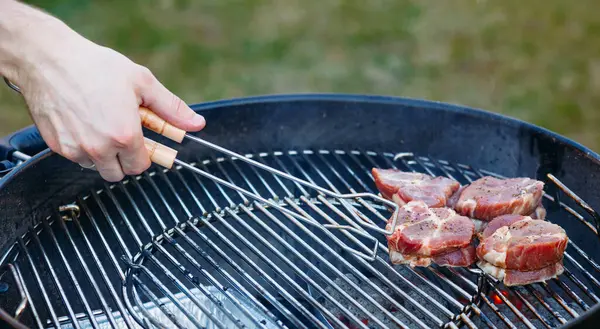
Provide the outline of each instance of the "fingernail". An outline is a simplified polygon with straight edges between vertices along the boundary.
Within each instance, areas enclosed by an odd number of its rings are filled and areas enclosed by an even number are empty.
[[[203,127],[206,123],[205,119],[203,116],[196,114],[191,120],[193,125]]]

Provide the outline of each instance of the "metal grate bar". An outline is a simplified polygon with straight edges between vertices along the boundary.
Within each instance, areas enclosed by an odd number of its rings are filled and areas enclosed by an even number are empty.
[[[558,312],[551,307],[545,300],[541,295],[539,291],[527,285],[526,289],[530,294],[534,295],[538,302],[544,306],[557,320],[563,324],[567,322],[567,320]]]
[[[127,277],[132,279],[137,284],[132,288],[134,289],[137,287],[141,289],[142,294],[149,300],[167,317],[167,319],[180,328],[185,328],[185,326],[179,321],[178,317],[174,314],[166,307],[165,303],[161,302],[157,296],[136,276]],[[134,295],[135,301],[141,311],[143,312],[147,319],[149,319],[155,327],[160,328],[164,327],[164,324],[161,323],[153,318],[148,311],[146,311],[140,298],[135,293]]]
[[[270,276],[265,273],[258,265],[244,254],[240,253],[241,258],[264,278],[268,279],[271,284],[278,289],[279,293],[283,295],[286,299],[301,311],[303,315],[312,320],[313,324],[321,324],[321,328],[326,328],[321,322],[296,299],[292,297],[289,293]],[[275,269],[280,275],[287,280],[289,280],[293,288],[302,295],[303,298],[322,311],[324,315],[330,317],[338,326],[343,324],[327,310],[323,307],[311,296],[305,292],[292,280],[286,275]],[[217,230],[205,219],[201,218],[200,220],[214,233],[218,236],[220,240],[226,243],[231,250],[236,250],[235,245]],[[212,243],[211,240],[206,239],[206,243]],[[212,248],[216,249],[214,244],[210,244]],[[214,217],[218,218],[220,217],[217,213]],[[235,263],[229,265],[235,266]],[[197,234],[199,231],[194,230]]]
[[[543,316],[538,312],[536,311],[534,306],[528,301],[520,291],[516,290],[512,291],[527,308],[530,312],[532,312],[537,319],[547,328],[552,328],[552,324],[548,323],[544,316]]]
[[[261,293],[266,300],[285,316],[289,320],[299,327],[307,328],[299,319],[277,300],[274,296],[263,287],[247,272],[240,267],[223,251],[215,246],[211,240],[194,225],[196,224],[189,221],[188,222],[192,231],[205,242],[229,265],[236,268],[237,273],[241,275],[255,290]],[[300,305],[299,311],[310,318],[314,321],[318,321],[310,311],[303,306],[285,290],[276,284],[274,280],[263,271],[254,269],[260,274],[262,278],[268,281],[273,287],[280,288],[279,293],[294,305]],[[196,251],[208,260],[215,269],[224,276],[233,278],[209,256],[201,250],[199,246],[194,242],[182,231],[179,229],[180,236],[183,236],[189,244],[193,246]],[[239,285],[240,289],[243,289],[243,286]],[[236,282],[232,278],[231,282]],[[249,264],[252,266],[255,264]]]
[[[214,295],[209,292],[204,286],[193,281],[198,281],[182,264],[178,262],[176,258],[169,253],[161,244],[154,243],[155,248],[162,254],[166,256],[172,264],[180,270],[182,274],[186,276],[193,285],[199,289],[216,304],[219,305],[219,302]],[[235,298],[230,294],[225,294],[244,314],[244,315],[258,326],[260,326],[259,320],[252,316],[245,306],[244,306]],[[224,308],[220,308],[229,318],[236,322],[239,327],[241,323],[234,318],[230,311]],[[162,267],[164,266],[156,258],[152,256],[152,260],[158,265]],[[171,245],[177,245],[176,241],[169,237],[170,241],[168,242],[173,244]],[[214,280],[210,283],[214,286],[219,286],[218,282]],[[178,250],[183,249],[179,246]]]
[[[494,314],[510,328],[513,329],[517,328],[515,324],[512,323],[512,322],[494,303],[490,301],[484,293],[479,293],[479,296],[482,301],[494,312]]]
[[[284,257],[278,250],[273,248],[273,253],[279,257],[283,261],[299,276],[306,282],[316,289],[321,295],[328,299],[343,311],[347,317],[357,325],[363,328],[368,329],[366,325],[343,305],[338,302],[310,277],[301,270],[286,257]],[[214,216],[242,242],[247,248],[251,250],[271,268],[290,283],[294,281],[288,274],[283,271],[272,261],[263,254],[243,236],[240,234],[220,216]],[[342,294],[348,301],[381,326],[386,327],[360,304],[353,300],[343,291],[339,288],[338,292]],[[309,296],[307,292],[295,282],[292,286],[301,294],[305,295],[305,298]],[[244,222],[234,212],[227,210],[225,211],[239,222]],[[323,308],[317,301],[311,303],[314,307]],[[263,239],[259,239],[264,245],[269,244]],[[251,232],[256,237],[261,237],[255,232]],[[311,295],[309,300],[315,300]],[[324,274],[317,272],[324,277]]]
[[[50,301],[49,296],[45,288],[44,284],[42,284],[41,278],[29,251],[28,250],[25,243],[22,238],[19,237],[17,240],[17,244],[18,244],[20,248],[20,252],[24,254],[31,269],[37,284],[40,290],[46,306],[50,314],[50,319],[56,328],[60,327],[57,315],[55,310]],[[29,232],[31,233],[34,229],[30,229]],[[34,231],[32,234],[36,234]]]
[[[212,312],[201,303],[194,295],[175,275],[154,256],[150,253],[147,253],[147,258],[160,269],[177,288],[182,292],[205,314],[215,323],[224,328],[226,326],[214,316]],[[240,321],[231,314],[231,312],[222,307],[222,303],[215,299],[213,295],[200,285],[193,285],[199,288],[201,292],[207,296],[212,301],[219,306],[220,311],[224,313],[227,317],[233,321],[238,328],[242,328]],[[163,247],[159,250],[171,261],[172,257]],[[178,268],[180,268],[180,264],[176,261],[172,263]],[[186,278],[189,278],[189,282],[193,284],[192,279],[186,275]],[[162,284],[158,278],[155,282]],[[182,312],[186,308],[182,306]],[[182,271],[185,276],[186,271]],[[179,307],[179,302],[175,304]]]
[[[178,198],[178,199],[182,204],[183,202],[181,200],[181,198]],[[168,207],[170,206],[166,203],[164,204]],[[176,193],[174,190],[171,192]],[[222,170],[222,166],[218,166],[221,168]],[[226,211],[229,211],[227,208]]]
[[[585,286],[578,278],[567,269],[566,268],[564,274],[573,282],[589,297],[593,299],[596,303],[600,302],[600,298],[598,298],[596,294]],[[595,284],[599,282],[589,273],[585,272],[579,263],[572,259],[571,255],[564,255],[568,260],[580,270],[580,272],[587,276],[589,280]]]
[[[170,300],[189,321],[197,328],[207,328],[200,324],[195,316],[188,311],[188,309],[179,300],[163,283],[163,282],[144,266],[135,266],[132,268],[138,272],[138,273],[142,273],[148,277],[153,285]],[[224,324],[220,320],[216,318],[212,312],[209,312],[207,308],[201,305],[199,306],[197,305],[202,310],[203,314],[205,314],[211,319],[213,324],[220,328],[225,328]],[[139,281],[137,286],[145,286],[145,283]],[[183,289],[179,285],[175,284],[179,289]],[[143,307],[141,304],[137,307]]]
[[[183,176],[180,171],[181,170],[172,170],[173,173],[177,176],[179,180],[184,186],[186,190],[187,190],[197,206],[198,206],[203,216],[209,215],[208,214],[208,213],[204,206],[202,204],[197,197],[196,193],[193,192],[191,188],[186,179],[185,180]]]
[[[88,250],[92,256],[92,258],[96,267],[100,273],[105,285],[109,291],[113,300],[116,304],[119,311],[127,327],[132,328],[134,327],[131,316],[127,313],[123,304],[115,289],[111,283],[105,268],[100,261],[98,255],[92,246],[90,241],[85,231],[82,227],[77,216],[73,216],[71,219],[74,223],[82,237],[82,238],[86,245]],[[80,253],[68,231],[65,224],[63,222],[61,226],[65,226],[65,230],[69,235],[69,239],[73,247],[80,256]],[[110,250],[111,249],[104,249],[109,252],[114,260],[113,265],[116,271],[120,273],[120,268],[117,263],[116,259]],[[89,209],[87,207],[82,207],[86,213],[88,220],[90,217]],[[104,312],[108,315],[110,313],[107,306]],[[82,260],[79,261],[84,264],[83,257],[79,256]],[[83,200],[80,200],[79,204],[82,206]],[[121,272],[121,279],[124,279],[124,276]],[[88,274],[90,279],[92,276]],[[98,291],[98,288],[94,288]]]
[[[136,214],[140,219],[145,231],[151,236],[155,236],[156,234],[145,219],[141,211],[136,205],[134,199],[129,191],[126,187],[124,183],[120,183],[122,184],[118,184],[120,190],[126,197],[130,204],[134,205],[134,210]],[[131,181],[135,181],[134,186],[138,188],[138,190],[144,199],[151,205],[148,195],[141,188],[135,177],[131,177]],[[158,222],[162,229],[165,230],[166,226],[157,213],[154,207],[151,207],[151,210]]]
[[[285,216],[300,228],[324,248],[328,250],[331,254],[336,256],[337,260],[342,262],[353,274],[358,276],[372,288],[384,295],[385,298],[411,317],[420,325],[425,326],[420,320],[406,310],[378,287],[369,280],[335,252],[328,245],[318,238],[303,226],[300,222],[296,221],[290,216]],[[274,216],[258,203],[255,203],[255,207],[260,210],[280,227],[306,249],[311,251],[312,255],[318,258],[320,262],[325,264],[342,279],[352,286],[353,285],[347,277],[342,274],[339,270],[324,258],[319,255],[314,249],[309,247],[305,242],[284,225]],[[266,225],[262,222],[247,208],[242,206],[242,210],[258,223],[265,230],[271,234],[271,236],[283,244],[293,253],[304,261],[311,269],[311,271],[316,272],[323,276],[329,284],[333,286],[331,281],[322,274],[320,270],[288,244],[284,241]],[[396,318],[380,305],[375,303],[372,298],[363,291],[359,289],[357,291],[365,298],[398,323],[404,325],[400,320]],[[253,191],[257,192],[256,188],[250,183],[248,178],[238,166],[236,169]],[[266,185],[265,179],[256,171],[253,172],[259,177],[259,181]],[[336,291],[341,288],[335,286]],[[240,225],[246,225],[243,221]],[[437,319],[440,325],[443,323]]]
[[[69,277],[72,282],[75,289],[80,300],[83,304],[86,312],[93,328],[98,328],[98,324],[92,310],[79,282],[76,277],[69,262],[66,257],[53,231],[50,227],[47,220],[43,218],[42,223],[46,232],[50,237],[62,261],[62,264],[67,271]],[[89,281],[94,285],[95,292],[100,299],[111,322],[114,323],[114,319],[109,311],[105,301],[97,289],[98,288],[93,282],[88,266],[83,265]],[[60,222],[64,225],[60,216],[56,216],[56,221]],[[81,260],[81,256],[77,250],[78,259]]]
[[[155,257],[150,254],[148,254],[150,260],[162,269],[163,273],[166,274],[169,279],[173,283],[199,308],[205,313],[210,313],[194,295],[159,261]],[[131,204],[138,214],[140,221],[144,223],[144,227],[149,228],[145,218],[141,216],[141,212],[136,202],[131,198]],[[180,196],[176,193],[174,188],[164,173],[160,170],[159,175],[167,182],[170,189],[175,195],[177,199],[181,202]],[[214,300],[212,295],[210,294],[199,285],[194,285],[210,299],[214,301],[218,306],[218,301]],[[149,202],[149,198],[145,194],[145,199],[148,203],[154,214],[159,218],[155,209],[151,202]],[[228,316],[232,314],[221,306],[220,308],[222,312]],[[130,222],[125,213],[121,212],[124,221],[128,223]],[[178,301],[174,301],[174,304],[179,307],[184,307]],[[174,214],[172,210],[165,201],[164,201],[168,208],[170,214]],[[118,208],[121,208],[116,199],[113,199]],[[166,287],[158,287],[163,291],[168,291]],[[238,323],[236,318],[231,317],[234,323]],[[157,193],[161,193],[157,187],[155,190]],[[138,184],[134,186],[138,188],[142,187]],[[216,319],[209,314],[208,316],[212,319]],[[161,200],[165,200],[165,198],[161,196]],[[189,312],[183,312],[187,316]],[[158,281],[153,280],[156,285]],[[192,323],[197,324],[195,320]],[[135,234],[134,230],[131,234]],[[193,283],[191,279],[189,283]],[[166,254],[170,256],[167,252]],[[189,212],[190,211],[185,208]]]
[[[110,227],[114,235],[117,240],[122,252],[124,252],[127,258],[131,259],[133,256],[131,252],[125,243],[122,237],[118,232],[117,228],[115,227],[114,222],[112,218],[108,212],[104,204],[97,195],[96,192],[92,191],[92,198],[98,206],[100,210]],[[99,227],[96,221],[91,221],[92,224],[98,235],[103,236],[103,232]],[[139,244],[137,245],[142,245],[138,238]]]
[[[42,322],[34,302],[29,291],[26,284],[23,284],[23,289],[24,292],[28,302],[28,305],[32,313],[32,315],[38,328],[43,328]],[[21,273],[20,268],[17,264],[13,264],[14,268],[17,274],[18,280],[19,280],[23,283],[26,282],[25,281]],[[11,250],[16,248],[18,244],[16,244],[11,247]]]
[[[49,259],[44,247],[39,239],[38,235],[35,231],[30,231],[30,235],[35,244],[40,251],[44,263],[48,269],[50,275],[53,283],[59,293],[61,300],[63,304],[67,309],[68,315],[71,320],[73,325],[76,329],[80,329],[80,325],[76,318],[76,317],[70,302],[68,300],[63,287],[59,280],[53,265]]]
[[[379,257],[377,257],[377,261],[384,264],[395,274],[408,284],[409,282],[416,291],[421,291],[423,296],[429,296],[423,292],[417,287],[408,280],[395,271],[393,269],[387,262]],[[312,183],[315,183],[310,176],[301,168],[297,162],[293,163],[303,172],[306,179]],[[301,197],[301,200],[307,204],[312,207],[316,207],[309,199]],[[413,300],[407,295],[403,294],[404,297],[413,302],[416,307],[422,307],[421,303],[418,303]],[[388,252],[387,248],[382,245],[378,246],[386,253]],[[327,219],[333,224],[337,224],[338,223],[329,218],[325,217]],[[353,236],[345,234],[349,239],[356,239]],[[430,313],[425,309],[421,309],[425,314]],[[380,275],[376,270],[373,270],[373,274]],[[448,314],[452,315],[453,313],[446,309]],[[290,162],[294,160],[290,158]],[[461,305],[458,301],[457,305]],[[285,172],[288,170],[284,168]],[[289,205],[294,206],[293,203]],[[302,211],[299,208],[298,211]],[[435,301],[431,299],[430,301]],[[439,305],[439,303],[436,304]]]
[[[417,287],[408,280],[401,275],[395,271],[393,269],[388,263],[388,262],[377,256],[377,261],[384,264],[385,266],[400,278],[407,283],[411,284],[414,289],[418,291],[421,291],[423,296],[429,296],[424,292],[423,292]],[[315,207],[309,199],[301,197],[301,200],[307,204]],[[404,297],[412,301],[417,307],[421,306],[420,304],[414,301],[407,295],[403,294]],[[386,253],[388,252],[387,248],[382,245],[378,246]],[[306,179],[313,182],[311,177],[305,174]],[[373,274],[378,275],[382,275],[373,269]],[[353,236],[344,234],[350,239],[355,239]],[[445,310],[448,314],[452,315],[453,313],[446,309]],[[331,221],[332,224],[336,224],[338,223],[332,220]],[[429,311],[422,309],[426,314]],[[458,305],[462,305],[461,304],[457,302]],[[391,282],[390,285],[394,285]],[[435,301],[432,298],[431,301]]]
[[[218,305],[218,301],[214,299],[214,296],[207,291],[203,286],[194,282],[193,276],[179,264],[175,258],[159,244],[154,241],[153,243],[154,247],[167,257],[168,260],[186,276],[193,285],[198,288],[201,292]],[[149,255],[150,259],[166,273],[167,273],[171,280],[174,280],[180,288],[194,303],[200,307],[198,299],[193,296],[181,282],[179,282],[171,272],[157,259],[153,256]],[[130,202],[139,218],[140,221],[145,222],[147,221],[141,214],[141,210],[135,201],[131,198]],[[168,240],[172,246],[177,246],[179,251],[183,250],[172,238],[165,234],[164,233],[161,237]],[[156,217],[156,220],[160,218],[154,206],[146,195],[144,199],[146,200],[153,213]],[[221,289],[222,292],[233,302],[237,305],[240,305],[235,298]],[[220,306],[221,311],[230,316],[232,313]],[[168,180],[167,176],[163,174],[161,176],[164,180]],[[233,321],[237,323],[237,319],[230,317]],[[171,192],[176,193],[174,187]],[[257,320],[252,318],[257,324],[259,324]],[[178,200],[181,200],[178,194],[177,196]],[[245,307],[240,309],[245,311]],[[141,186],[137,185],[135,186],[139,188]],[[191,255],[188,259],[192,259]],[[170,213],[174,213],[171,210]],[[204,273],[208,273],[205,270]],[[211,281],[215,282],[214,279]]]

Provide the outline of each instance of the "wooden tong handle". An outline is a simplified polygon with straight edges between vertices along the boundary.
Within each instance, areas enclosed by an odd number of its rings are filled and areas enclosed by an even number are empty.
[[[146,108],[140,107],[139,109],[142,125],[147,128],[176,142],[181,143],[186,133],[186,131],[178,128],[170,124],[153,112]]]
[[[178,152],[171,148],[154,141],[147,138],[144,138],[145,147],[147,148],[150,158],[152,162],[164,167],[171,169],[172,167]]]

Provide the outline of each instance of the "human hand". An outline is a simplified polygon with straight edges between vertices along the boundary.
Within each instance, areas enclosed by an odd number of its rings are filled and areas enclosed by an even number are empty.
[[[43,138],[51,149],[65,157],[86,167],[94,165],[104,179],[112,182],[121,180],[126,175],[140,174],[151,165],[144,143],[138,108],[144,106],[175,126],[187,131],[198,131],[205,126],[205,119],[194,112],[176,96],[164,87],[146,68],[136,64],[124,56],[112,50],[93,43],[63,25],[49,32],[44,43],[49,46],[47,50],[30,58],[30,64],[17,68],[14,76],[29,108],[31,115]]]

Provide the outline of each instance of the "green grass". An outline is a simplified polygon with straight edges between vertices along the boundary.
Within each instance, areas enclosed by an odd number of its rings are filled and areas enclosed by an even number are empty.
[[[397,95],[457,103],[499,112],[523,119],[566,135],[600,152],[600,43],[600,22],[596,14],[600,9],[600,2],[589,0],[570,2],[556,0],[523,2],[514,0],[407,1],[389,0],[140,0],[124,1],[40,0],[32,2],[60,17],[81,33],[99,43],[115,48],[152,70],[163,83],[189,103],[249,95],[294,92],[340,92]],[[4,134],[30,123],[24,104],[6,88],[0,88],[0,133]]]

